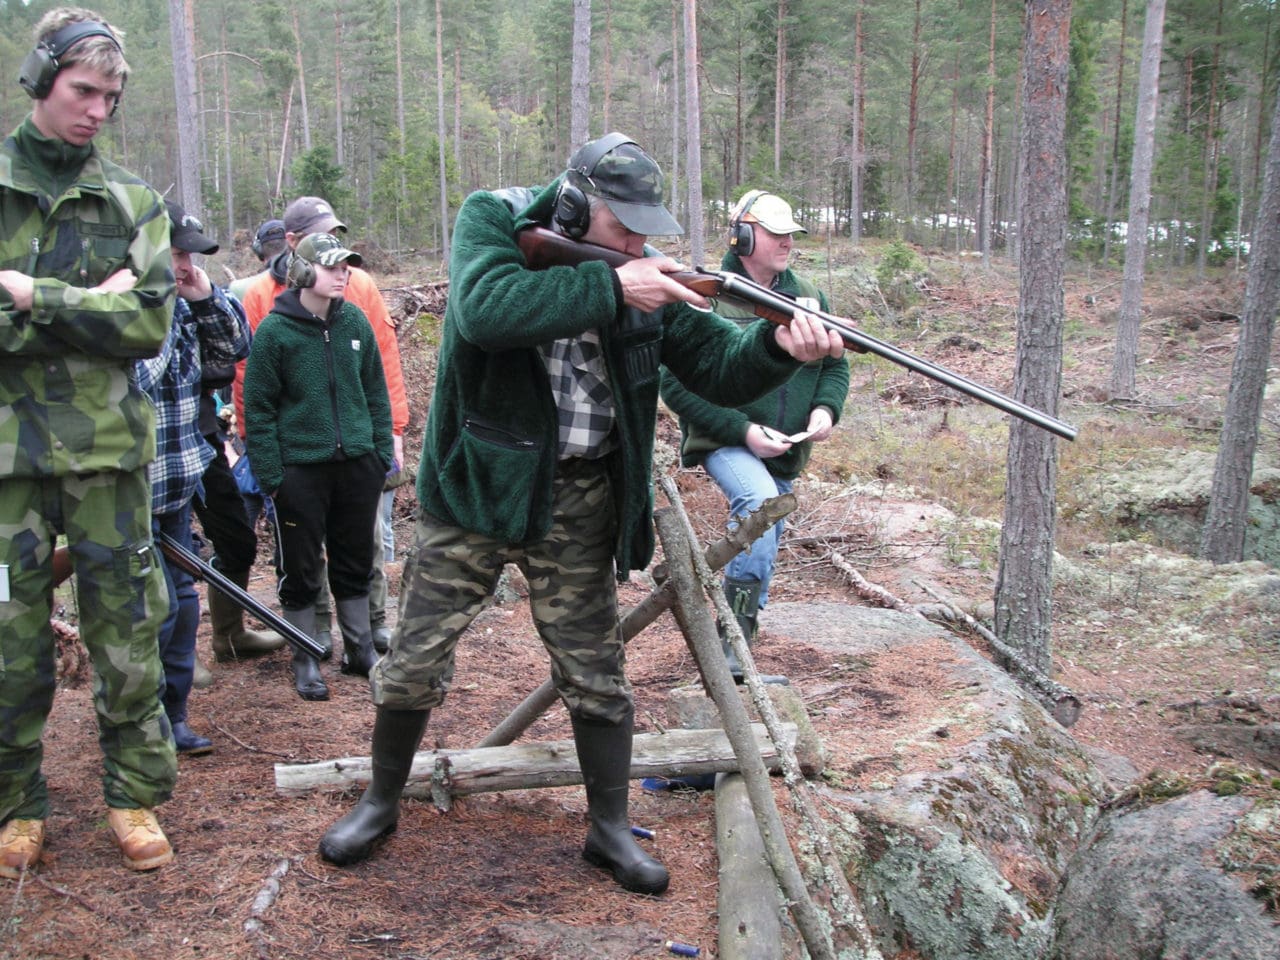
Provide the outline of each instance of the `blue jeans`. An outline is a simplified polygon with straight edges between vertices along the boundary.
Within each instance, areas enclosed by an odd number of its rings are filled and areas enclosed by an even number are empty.
[[[775,478],[767,469],[764,462],[746,447],[721,447],[708,455],[702,465],[728,499],[730,516],[729,529],[736,529],[737,519],[759,508],[764,501],[792,490],[792,481]],[[736,555],[725,568],[725,577],[741,580],[757,580],[761,583],[760,608],[764,608],[785,521],[780,520],[757,540],[749,550]]]
[[[200,615],[199,600],[192,575],[162,555],[168,596],[169,610],[159,632],[159,649],[164,676],[161,698],[166,713],[171,723],[185,722],[187,715],[187,702],[192,687],[197,633]],[[154,533],[166,533],[188,550],[192,550],[191,507],[189,502],[182,507],[165,514],[153,515],[152,524]]]

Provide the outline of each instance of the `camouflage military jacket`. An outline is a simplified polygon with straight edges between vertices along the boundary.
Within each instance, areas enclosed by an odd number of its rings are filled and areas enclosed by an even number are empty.
[[[92,150],[71,185],[55,198],[35,186],[33,145],[41,136],[29,119],[0,145],[0,269],[12,269],[36,278],[31,311],[17,311],[10,293],[0,285],[0,477],[45,477],[105,470],[133,471],[155,458],[154,406],[129,377],[135,360],[158,354],[170,327],[175,289],[169,250],[168,217],[159,195],[142,181]],[[134,288],[124,293],[96,292],[90,289],[125,267],[138,277]]]

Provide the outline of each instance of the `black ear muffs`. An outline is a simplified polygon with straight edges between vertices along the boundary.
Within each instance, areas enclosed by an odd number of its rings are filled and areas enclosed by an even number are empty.
[[[287,270],[287,280],[290,287],[302,289],[314,287],[317,277],[316,272],[313,264],[294,253],[290,257]]]
[[[762,190],[754,190],[745,196],[740,205],[740,211],[730,224],[729,247],[741,258],[751,256],[754,249],[754,229],[751,223],[744,222],[744,218],[748,213],[755,201],[767,192]]]
[[[553,216],[555,222],[569,238],[578,240],[585,236],[590,226],[590,202],[583,190],[571,183],[567,175],[557,191]]]
[[[589,182],[600,160],[610,152],[623,144],[636,142],[631,138],[615,131],[598,139],[576,164],[567,170],[556,196],[553,217],[556,224],[572,239],[581,239],[588,231],[590,224],[590,200],[581,187],[572,182],[575,175]]]
[[[60,61],[70,48],[83,39],[94,36],[105,36],[120,50],[119,41],[105,24],[95,21],[79,21],[65,25],[38,44],[24,59],[19,76],[19,83],[32,99],[42,100],[47,97],[62,66]]]

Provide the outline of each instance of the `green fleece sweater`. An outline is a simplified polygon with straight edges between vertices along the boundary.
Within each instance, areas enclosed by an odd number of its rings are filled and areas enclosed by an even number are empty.
[[[682,434],[681,455],[684,467],[699,466],[710,452],[726,446],[745,446],[748,427],[755,422],[789,435],[806,431],[811,411],[822,405],[831,412],[833,423],[839,423],[851,377],[847,360],[828,357],[805,365],[781,387],[747,404],[728,409],[708,402],[685,388],[667,369],[662,372],[661,397],[679,419]],[[771,475],[789,481],[799,475],[807,464],[814,443],[806,440],[795,444],[784,454],[762,460]],[[777,279],[772,289],[791,298],[806,297],[816,299],[824,313],[829,309],[824,295],[813,284],[801,278],[788,268]],[[743,324],[753,323],[755,317],[746,306],[722,302],[715,307],[721,314]],[[744,276],[749,276],[738,255],[730,250],[722,260],[722,270]]]
[[[342,300],[332,301],[327,317],[322,320],[302,306],[296,288],[283,292],[256,330],[246,367],[244,386],[247,450],[261,488],[271,494],[283,483],[285,465],[321,463],[377,453],[388,469],[394,460],[390,407],[379,350],[371,326],[358,307]]]
[[[743,403],[787,379],[799,366],[779,348],[767,322],[741,328],[717,316],[678,304],[645,315],[622,304],[620,283],[611,267],[599,261],[538,271],[528,269],[514,237],[519,226],[550,221],[558,180],[537,193],[531,205],[518,216],[498,194],[482,191],[468,196],[455,223],[450,270],[450,295],[441,338],[435,387],[425,431],[417,488],[421,509],[440,520],[511,543],[533,542],[547,534],[552,522],[552,491],[557,459],[557,414],[539,344],[598,329],[615,405],[617,447],[607,458],[617,522],[616,563],[619,580],[649,564],[654,549],[652,463],[660,363],[684,383],[720,403]]]

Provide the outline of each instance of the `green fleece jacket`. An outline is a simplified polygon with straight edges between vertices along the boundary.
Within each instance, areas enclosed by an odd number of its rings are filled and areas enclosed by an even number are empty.
[[[619,580],[648,564],[654,550],[652,464],[660,363],[683,382],[721,404],[743,403],[784,381],[800,366],[779,348],[769,324],[762,322],[743,329],[719,317],[681,304],[645,314],[623,305],[620,282],[611,267],[599,261],[538,271],[528,269],[514,237],[519,226],[550,221],[558,180],[537,193],[531,205],[518,215],[499,194],[482,191],[469,195],[456,219],[450,267],[450,295],[443,327],[435,387],[425,431],[417,489],[423,511],[441,520],[512,544],[536,541],[550,531],[558,433],[556,408],[539,344],[598,329],[615,405],[617,447],[607,458],[617,523],[615,556]]]
[[[746,433],[752,422],[769,426],[788,436],[805,431],[812,411],[821,405],[831,412],[833,423],[839,422],[851,378],[847,360],[828,357],[805,365],[781,387],[747,404],[731,408],[716,406],[686,389],[666,368],[662,371],[661,398],[679,419],[682,434],[681,455],[684,467],[700,466],[710,452],[725,446],[746,446]],[[796,443],[784,454],[762,460],[772,476],[790,481],[800,474],[810,458],[813,442],[807,440]],[[777,277],[772,289],[791,298],[806,297],[816,299],[824,313],[828,310],[827,300],[814,284],[800,278],[789,268]],[[754,316],[746,306],[721,301],[715,308],[723,315],[745,325],[754,322]],[[730,250],[723,258],[721,269],[745,277],[749,276],[738,255]]]
[[[394,460],[390,407],[379,350],[372,328],[358,307],[343,300],[333,300],[323,321],[301,305],[296,288],[278,295],[271,313],[258,325],[247,362],[244,385],[247,450],[261,489],[271,494],[283,483],[285,465],[321,463],[377,453],[388,470]]]

